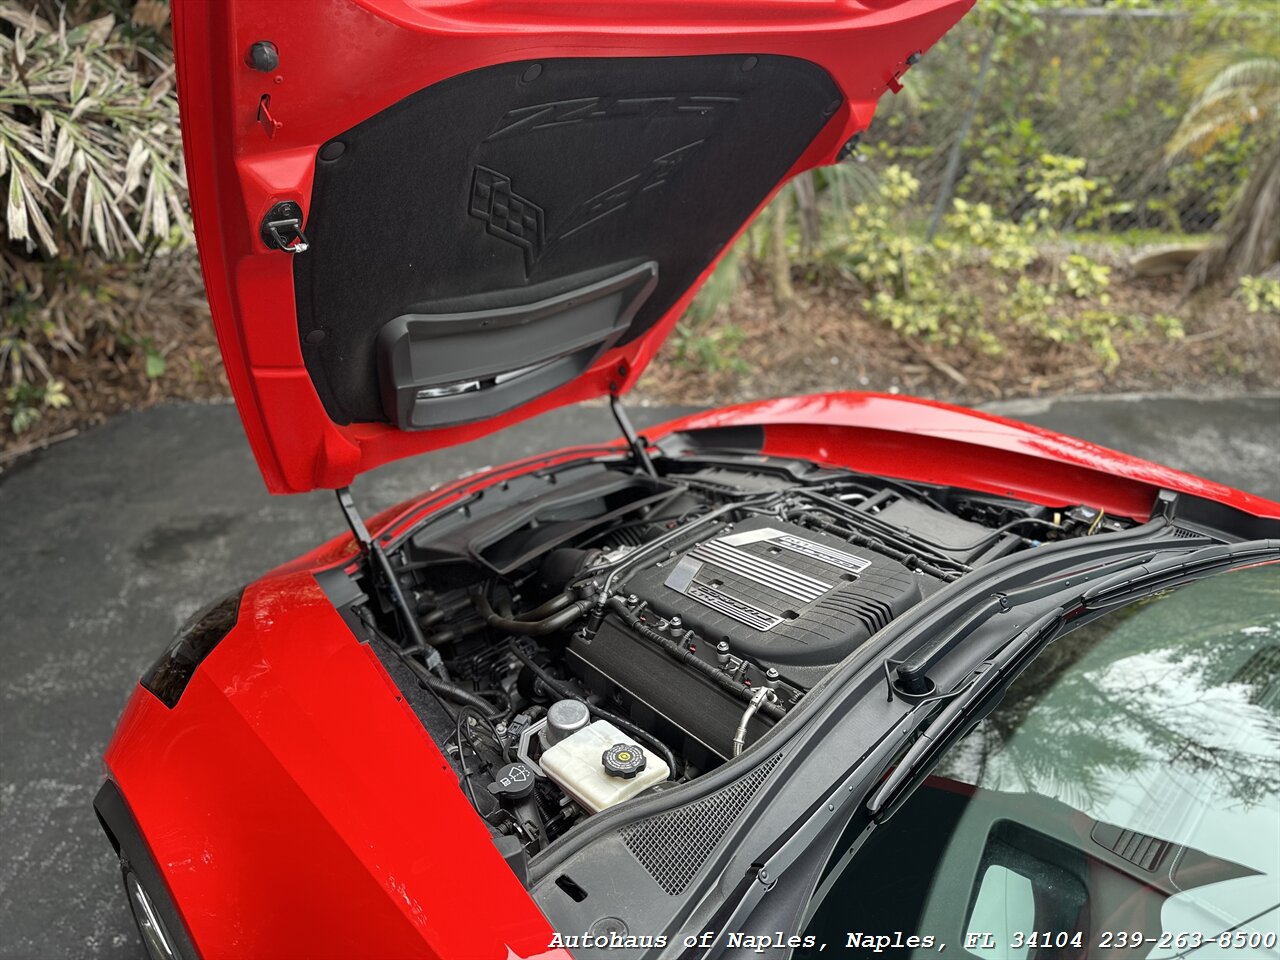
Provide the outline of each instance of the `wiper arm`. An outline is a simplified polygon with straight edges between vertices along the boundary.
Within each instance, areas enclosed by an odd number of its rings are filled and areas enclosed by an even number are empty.
[[[1001,701],[1004,690],[1025,664],[1054,639],[1067,619],[1068,608],[1059,606],[1035,621],[976,669],[954,695],[949,697],[940,711],[919,730],[918,737],[868,801],[867,808],[877,822],[886,820],[924,777],[940,754],[962,737]]]
[[[1035,554],[1018,562],[1019,555],[1012,555],[968,576],[968,582],[985,582],[985,594],[972,588],[964,589],[965,580],[960,581],[960,594],[952,598],[952,608],[940,617],[930,617],[931,623],[920,619],[911,625],[912,613],[903,618],[903,628],[925,635],[923,640],[903,660],[889,663],[896,677],[896,687],[907,696],[925,696],[935,692],[928,674],[978,627],[993,615],[1024,602],[1060,592],[1075,585],[1098,580],[1164,555],[1186,555],[1201,547],[1217,546],[1220,542],[1208,537],[1170,537],[1164,533],[1169,524],[1161,520],[1124,532],[1097,536],[1086,541],[1063,541],[1041,547]],[[963,603],[954,602],[963,596]]]
[[[1241,567],[1280,561],[1280,540],[1271,539],[1210,546],[1185,554],[1147,558],[1099,581],[1038,618],[974,670],[966,681],[945,699],[945,705],[920,729],[918,737],[870,798],[866,808],[879,823],[887,819],[925,777],[940,754],[966,734],[998,704],[1010,683],[1032,659],[1070,624],[1074,626],[1118,606],[1163,590]],[[1000,610],[1051,595],[1052,580],[1001,596]],[[1057,582],[1058,588],[1079,580],[1068,576]]]
[[[1085,591],[1081,598],[1083,605],[1090,610],[1104,608],[1114,602],[1129,602],[1141,596],[1186,583],[1227,570],[1255,564],[1274,562],[1280,558],[1280,540],[1269,539],[1218,545],[1199,549],[1189,554],[1161,557],[1134,565]]]
[[[1154,589],[1161,589],[1160,582],[1167,576],[1169,586],[1181,582],[1179,569],[1191,574],[1201,566],[1211,573],[1220,557],[1235,557],[1228,565],[1240,565],[1248,560],[1241,559],[1249,550],[1265,552],[1277,540],[1258,540],[1227,544],[1168,539],[1161,541],[1142,543],[1109,543],[1095,554],[1080,555],[1067,572],[1035,581],[1015,589],[1001,590],[999,582],[991,584],[995,589],[984,598],[971,598],[969,609],[949,626],[933,632],[926,641],[901,661],[889,661],[886,667],[896,678],[897,691],[907,696],[931,696],[935,691],[929,673],[966,639],[995,615],[1062,592],[1074,586],[1098,582],[1112,590],[1121,590],[1133,575],[1148,575]]]
[[[1098,537],[1086,550],[1068,541],[1049,545],[1021,564],[1017,555],[998,560],[922,603],[882,632],[881,651],[924,641],[928,648],[918,660],[923,670],[942,659],[928,631],[933,624],[953,625],[956,610],[969,609],[987,593],[1013,583],[1029,586],[1022,601],[1031,605],[1030,591],[1038,593],[1030,624],[1020,615],[1017,635],[1005,641],[996,631],[984,638],[982,663],[945,695],[917,703],[912,711],[893,710],[890,729],[833,782],[820,773],[818,785],[805,778],[786,779],[800,792],[792,825],[761,838],[766,847],[710,918],[706,929],[745,930],[752,913],[835,820],[845,825],[851,806],[867,803],[874,821],[884,821],[910,793],[913,780],[922,780],[937,756],[997,704],[1001,693],[1049,642],[1091,614],[1083,605],[1082,594],[1095,586],[1113,587],[1128,578],[1134,592],[1150,588],[1144,573],[1162,569],[1154,561],[1176,553],[1180,561],[1192,560],[1198,548],[1218,545],[1209,536],[1168,536],[1169,522],[1155,519],[1144,527]],[[850,699],[835,696],[857,672],[865,677],[867,658],[840,667],[806,696],[811,709],[848,706]],[[779,725],[772,747],[801,752],[807,763],[808,749],[831,734],[821,714],[808,725]],[[876,757],[888,759],[903,730],[922,730],[928,737],[910,747],[894,769],[864,802]],[[1280,560],[1280,539],[1234,545],[1226,551],[1229,567]],[[753,845],[757,838],[747,819],[740,838]],[[862,698],[867,688],[861,681],[851,688]],[[720,952],[714,945],[698,954],[712,957]],[[1220,562],[1211,572],[1199,564],[1198,575],[1207,575],[1223,567]],[[1081,564],[1092,564],[1089,577],[1081,576]],[[830,759],[828,751],[815,751],[814,758]],[[940,701],[946,701],[931,717],[926,714]],[[827,784],[820,794],[812,789]],[[955,646],[943,640],[947,651]]]

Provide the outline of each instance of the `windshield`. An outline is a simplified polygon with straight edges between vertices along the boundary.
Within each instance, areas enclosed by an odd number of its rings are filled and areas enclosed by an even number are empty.
[[[1015,682],[993,713],[943,758],[931,777],[888,823],[877,830],[856,856],[834,863],[820,888],[808,932],[838,955],[872,955],[851,932],[901,934],[899,957],[913,954],[905,936],[932,936],[932,945],[914,944],[920,955],[937,955],[938,943],[948,942],[951,954],[994,957],[1175,956],[1278,956],[1275,933],[1280,917],[1280,565],[1222,575],[1114,612],[1052,643]]]

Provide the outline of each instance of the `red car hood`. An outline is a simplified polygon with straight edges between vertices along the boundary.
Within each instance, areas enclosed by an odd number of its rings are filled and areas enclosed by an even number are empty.
[[[295,4],[175,2],[174,31],[186,158],[196,233],[215,325],[240,416],[269,490],[280,493],[347,485],[358,473],[391,460],[463,442],[558,406],[625,390],[635,381],[724,250],[780,185],[798,172],[836,160],[843,146],[870,122],[877,99],[972,5],[973,0],[652,0],[611,6],[561,2],[315,0],[301,17]]]

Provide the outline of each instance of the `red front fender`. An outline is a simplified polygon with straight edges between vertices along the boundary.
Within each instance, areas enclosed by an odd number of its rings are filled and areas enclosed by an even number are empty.
[[[488,832],[462,793],[455,775],[370,649],[357,641],[309,573],[293,573],[262,580],[245,591],[237,625],[201,664],[172,711],[141,686],[135,690],[105,757],[111,775],[123,792],[194,941],[205,958],[494,957],[544,955],[552,929],[493,845]]]

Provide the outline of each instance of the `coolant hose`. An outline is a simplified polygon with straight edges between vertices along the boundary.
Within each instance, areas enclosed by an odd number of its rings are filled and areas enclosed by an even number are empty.
[[[516,615],[515,620],[530,622],[538,621],[567,607],[573,602],[573,596],[567,593],[560,593],[533,609]]]
[[[592,606],[591,602],[582,600],[571,603],[563,609],[541,620],[527,621],[503,617],[496,612],[484,594],[474,594],[472,600],[478,612],[488,625],[500,631],[532,636],[545,636],[563,629],[584,615]]]
[[[561,699],[567,699],[582,702],[593,716],[610,723],[622,730],[643,741],[662,756],[669,769],[668,779],[674,780],[678,777],[676,757],[672,751],[661,741],[630,721],[611,712],[603,709],[576,695],[530,657],[513,641],[510,645],[510,649],[517,658],[536,675],[545,687]]]

